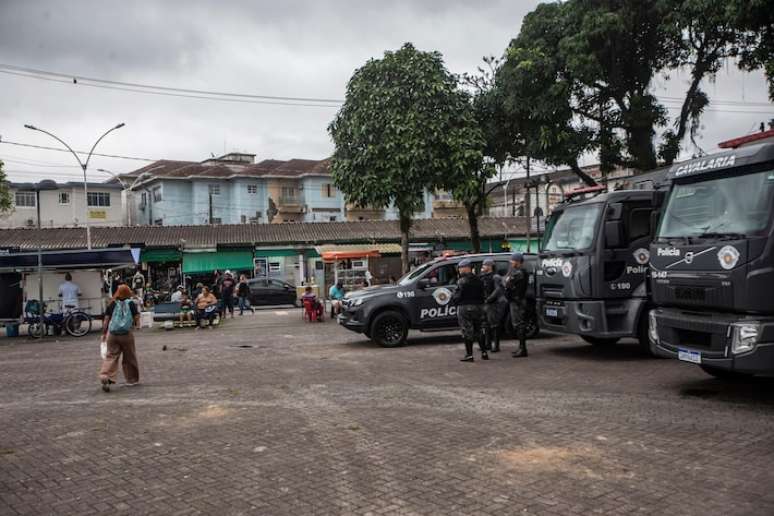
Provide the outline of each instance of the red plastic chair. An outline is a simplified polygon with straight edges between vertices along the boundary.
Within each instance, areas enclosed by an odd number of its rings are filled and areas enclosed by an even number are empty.
[[[316,300],[308,299],[303,299],[303,317],[305,321],[312,322],[322,322],[324,317],[323,311],[320,309],[318,304]]]

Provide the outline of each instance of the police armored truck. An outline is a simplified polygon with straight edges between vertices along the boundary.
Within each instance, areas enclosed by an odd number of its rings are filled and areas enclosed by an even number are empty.
[[[774,374],[774,214],[774,143],[748,146],[676,164],[670,170],[671,184],[655,240],[650,247],[652,299],[658,307],[650,313],[650,333],[653,351],[660,356],[675,358],[697,364],[710,374],[720,377]]]
[[[338,322],[349,330],[364,334],[383,347],[395,347],[404,344],[409,329],[428,331],[452,330],[458,328],[457,309],[451,302],[458,276],[458,263],[463,259],[471,260],[474,273],[479,273],[485,258],[495,259],[495,271],[503,276],[508,273],[510,254],[506,253],[492,254],[477,254],[439,258],[418,267],[401,278],[396,285],[375,286],[348,293],[343,302],[343,311],[338,317]],[[534,309],[534,297],[528,288],[528,298],[533,301],[529,305],[526,331],[528,338],[534,337],[539,331]],[[535,255],[525,255],[525,265],[531,276],[536,259]],[[503,323],[504,329],[509,335],[512,326],[507,316]]]
[[[646,275],[649,258],[649,244],[653,236],[652,231],[661,197],[652,189],[605,192],[605,186],[595,186],[573,191],[565,201],[554,209],[546,224],[539,265],[536,271],[537,310],[541,327],[553,331],[577,335],[593,345],[610,345],[625,337],[637,338],[644,351],[649,351],[648,330],[648,299]]]

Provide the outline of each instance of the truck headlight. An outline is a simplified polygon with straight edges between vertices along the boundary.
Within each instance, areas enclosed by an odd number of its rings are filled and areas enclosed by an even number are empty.
[[[751,322],[749,323],[736,323],[732,325],[732,353],[737,354],[747,352],[752,350],[755,348],[760,332],[760,324],[756,322]]]
[[[651,310],[648,317],[649,319],[649,336],[651,341],[657,344],[659,341],[657,327],[657,322],[655,310]]]
[[[359,297],[354,301],[353,306],[356,307],[360,306],[364,302],[364,298],[363,297]]]

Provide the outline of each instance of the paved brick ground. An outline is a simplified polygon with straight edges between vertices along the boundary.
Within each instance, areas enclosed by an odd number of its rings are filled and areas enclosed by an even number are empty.
[[[515,360],[502,353],[487,363],[460,364],[461,344],[452,335],[416,335],[409,347],[384,350],[332,324],[302,324],[297,310],[262,312],[209,332],[145,330],[138,338],[142,385],[102,394],[95,379],[99,360],[96,339],[31,342],[26,339],[0,339],[0,514],[616,514],[773,514],[774,506],[774,388],[769,381],[727,386],[694,368],[674,361],[643,359],[627,344],[600,351],[569,337],[544,338],[534,343],[529,359]]]

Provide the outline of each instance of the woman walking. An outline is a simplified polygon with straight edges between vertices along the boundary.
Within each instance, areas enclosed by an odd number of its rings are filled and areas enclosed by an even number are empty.
[[[103,361],[99,375],[103,391],[109,392],[111,384],[116,382],[119,365],[119,360],[123,354],[123,359],[121,364],[127,386],[136,385],[139,381],[139,371],[135,348],[134,336],[132,332],[133,328],[139,326],[139,311],[132,299],[132,292],[128,285],[120,285],[115,294],[112,302],[106,310],[103,325],[103,338],[107,343],[107,354]]]

